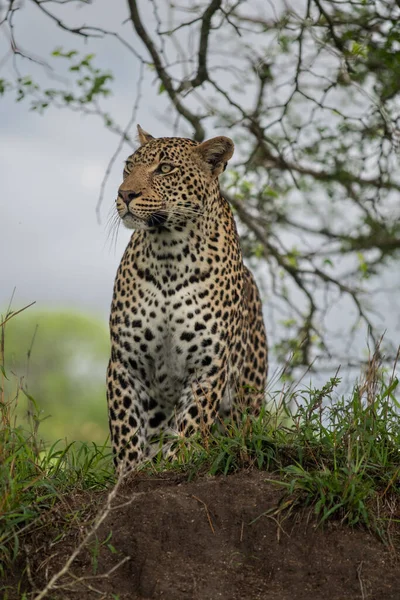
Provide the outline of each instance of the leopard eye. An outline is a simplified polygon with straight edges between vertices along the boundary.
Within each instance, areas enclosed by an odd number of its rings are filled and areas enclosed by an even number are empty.
[[[166,163],[162,163],[158,166],[157,171],[162,174],[166,174],[170,172],[174,169],[174,166],[170,164]]]
[[[122,178],[125,179],[126,179],[132,170],[133,166],[133,163],[128,160],[125,163],[124,169],[122,173]]]
[[[125,164],[124,171],[123,169],[123,174],[125,177],[131,172],[133,165],[134,164],[130,161],[126,161]]]

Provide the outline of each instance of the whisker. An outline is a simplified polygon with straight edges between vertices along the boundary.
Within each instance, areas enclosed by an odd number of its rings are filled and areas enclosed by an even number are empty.
[[[109,237],[113,230],[119,219],[119,215],[117,214],[113,215],[108,219],[108,220],[106,228],[108,232],[108,237]]]
[[[114,240],[114,253],[116,250],[116,245],[117,245],[119,229],[121,224],[121,220],[119,220],[116,227],[115,231]]]
[[[110,213],[108,218],[106,227],[107,233],[106,241],[105,243],[109,242],[109,250],[113,250],[115,251],[117,243],[118,238],[118,234],[121,221],[118,213],[114,207],[111,208]]]
[[[170,214],[173,215],[181,216],[186,217],[195,217],[202,216],[203,212],[187,209],[175,208],[174,206],[173,210],[171,210]]]
[[[170,216],[182,219],[193,219],[203,215],[204,211],[187,206],[179,205],[171,207],[169,211],[163,210],[153,216],[156,225],[162,222],[163,218]],[[110,209],[105,228],[107,233],[105,242],[105,246],[107,244],[109,250],[113,250],[115,252],[118,240],[118,236],[121,220],[114,204]]]
[[[108,228],[111,222],[113,222],[115,219],[116,215],[118,215],[118,212],[115,206],[115,204],[113,204],[110,208],[108,214],[106,225],[106,228]]]
[[[191,206],[187,206],[178,204],[173,207],[173,208],[181,211],[184,212],[202,215],[204,211],[190,207]]]

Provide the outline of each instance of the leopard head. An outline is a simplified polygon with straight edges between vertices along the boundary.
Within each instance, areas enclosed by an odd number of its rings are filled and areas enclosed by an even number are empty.
[[[201,143],[184,138],[155,138],[138,126],[138,135],[140,146],[126,161],[122,183],[119,188],[116,203],[119,216],[128,228],[136,229],[167,228],[182,225],[188,221],[194,221],[202,216],[205,199],[211,194],[219,196],[218,176],[225,170],[227,162],[233,154],[234,144],[229,138],[220,136]]]

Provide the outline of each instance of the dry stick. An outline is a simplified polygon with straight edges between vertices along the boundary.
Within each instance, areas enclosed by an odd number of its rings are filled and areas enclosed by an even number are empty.
[[[277,527],[277,534],[276,532],[277,537],[277,541],[280,542],[281,536],[281,532],[283,532],[289,539],[290,537],[290,536],[284,529],[282,525],[278,519],[272,515],[265,514],[266,518],[268,518],[272,520],[276,523]],[[276,511],[277,513],[279,512],[277,511]]]
[[[382,494],[382,497],[384,497],[397,480],[400,474],[400,466],[395,472],[394,474],[388,483],[385,489]]]
[[[56,586],[55,590],[56,589],[63,589],[64,591],[71,587],[70,591],[75,593],[79,590],[73,589],[72,590],[72,586],[76,586],[79,583],[86,588],[86,590],[92,591],[94,592],[103,598],[106,598],[103,592],[85,581],[84,578],[77,577],[72,573],[70,573],[70,577],[72,577],[72,581],[66,585]]]
[[[126,556],[109,570],[105,573],[97,575],[89,576],[78,577],[71,573],[70,572],[70,576],[73,580],[69,584],[65,584],[59,587],[62,589],[67,589],[70,587],[79,583],[85,586],[85,588],[96,593],[104,595],[102,591],[97,589],[88,582],[91,580],[100,580],[109,579],[112,574],[128,561],[131,560],[131,556]],[[70,589],[74,592],[76,590]]]
[[[85,579],[105,579],[109,578],[112,574],[124,564],[132,558],[128,556],[125,556],[119,563],[115,565],[111,568],[107,572],[102,574],[85,577]]]
[[[90,539],[110,513],[112,509],[112,503],[116,496],[124,476],[122,473],[118,479],[114,487],[109,494],[105,505],[97,517],[93,526],[69,557],[62,568],[53,576],[46,586],[33,600],[42,600],[50,591],[56,587],[56,583],[62,576],[66,574],[74,561],[83,549]],[[135,496],[131,499],[133,500]]]
[[[10,320],[20,313],[24,311],[28,308],[32,306],[37,302],[35,301],[32,302],[19,310],[14,312],[9,313],[11,314],[6,315],[6,317],[2,323],[0,323],[0,327],[2,327]]]
[[[130,118],[120,137],[118,145],[107,166],[105,174],[101,183],[99,195],[96,207],[96,214],[98,223],[101,223],[100,211],[104,196],[106,184],[107,184],[112,168],[127,138],[130,129],[136,119],[136,116],[139,108],[139,104],[142,96],[143,70],[143,61],[140,65],[139,76],[137,84],[137,94]]]
[[[28,579],[29,582],[32,587],[33,590],[35,587],[32,576],[31,567],[29,559],[29,550],[27,545],[25,543],[24,548],[24,549],[26,557],[26,571]]]
[[[213,526],[208,508],[204,501],[201,500],[201,499],[194,495],[192,495],[192,499],[193,498],[199,502],[204,506],[208,520],[209,524],[213,534],[215,534],[215,531]]]
[[[362,580],[361,573],[362,571],[363,561],[361,561],[357,568],[357,576],[359,581],[361,592],[362,600],[364,600],[366,596],[365,595],[364,584]]]

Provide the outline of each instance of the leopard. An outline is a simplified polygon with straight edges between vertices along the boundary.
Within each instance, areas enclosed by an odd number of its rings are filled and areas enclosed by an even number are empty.
[[[138,148],[126,161],[122,181],[117,194],[116,207],[119,218],[127,228],[134,230],[124,253],[116,274],[109,321],[111,353],[107,371],[107,397],[109,422],[114,461],[116,469],[133,469],[147,460],[174,454],[171,439],[187,438],[196,433],[209,431],[213,425],[240,418],[245,411],[258,416],[264,403],[268,366],[268,347],[260,294],[253,275],[244,263],[237,229],[230,204],[220,189],[219,179],[234,151],[234,143],[229,137],[219,136],[200,142],[181,137],[154,137],[138,126]]]

